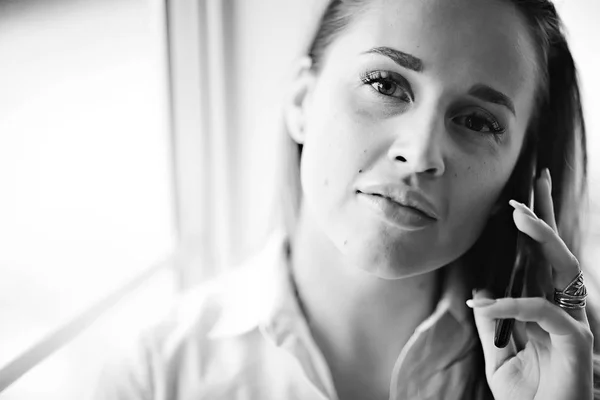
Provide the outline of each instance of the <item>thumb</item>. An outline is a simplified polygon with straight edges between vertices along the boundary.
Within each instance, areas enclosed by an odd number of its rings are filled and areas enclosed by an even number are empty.
[[[485,361],[486,375],[489,383],[496,370],[508,360],[516,355],[516,347],[513,340],[512,335],[508,345],[504,348],[497,348],[494,343],[496,320],[486,315],[481,309],[496,302],[491,296],[489,291],[485,290],[477,291],[473,290],[473,300],[468,301],[468,305],[473,308],[474,317],[478,333],[483,349]]]

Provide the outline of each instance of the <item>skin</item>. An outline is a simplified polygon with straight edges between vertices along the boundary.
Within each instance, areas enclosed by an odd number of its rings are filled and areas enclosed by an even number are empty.
[[[509,3],[496,0],[382,0],[373,3],[359,15],[329,47],[320,70],[301,68],[286,106],[286,120],[292,139],[304,145],[301,166],[303,197],[297,229],[292,238],[292,268],[301,299],[314,336],[329,365],[340,398],[387,398],[392,367],[415,328],[432,312],[439,297],[438,269],[457,261],[473,245],[493,210],[518,158],[532,110],[536,70],[533,50],[524,21]],[[401,229],[372,210],[355,193],[360,186],[372,182],[401,184],[421,190],[437,211],[438,221],[422,230]],[[410,102],[380,93],[381,85],[363,83],[360,76],[375,70],[402,75],[411,86]],[[419,57],[423,62],[422,73],[401,67],[383,55],[363,53],[383,45]],[[505,107],[468,95],[474,84],[486,84],[510,97],[514,103],[515,115]],[[499,137],[469,128],[465,118],[474,115],[480,122],[482,109],[505,129]],[[406,100],[406,85],[398,84],[392,92]]]

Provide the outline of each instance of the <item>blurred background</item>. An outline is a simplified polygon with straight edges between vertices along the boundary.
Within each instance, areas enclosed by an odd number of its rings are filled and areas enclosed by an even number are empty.
[[[261,247],[268,230],[276,162],[273,147],[280,125],[280,104],[293,61],[307,42],[308,26],[312,26],[318,0],[0,0],[0,399],[84,399],[88,394],[104,358],[125,348],[139,330],[165,312],[172,296],[236,264]],[[589,140],[590,197],[584,263],[600,259],[600,157],[600,115],[592,111],[600,105],[596,95],[600,90],[600,25],[600,2],[596,0],[556,1],[566,25],[581,76]]]

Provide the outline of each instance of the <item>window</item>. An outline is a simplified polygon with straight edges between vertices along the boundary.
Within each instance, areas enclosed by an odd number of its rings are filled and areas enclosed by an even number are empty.
[[[0,77],[0,177],[2,192],[0,199],[0,319],[0,370],[32,346],[144,271],[169,257],[176,243],[170,146],[168,87],[164,4],[158,0],[80,1],[22,1],[0,3],[0,53],[4,55]],[[16,384],[1,395],[16,399],[32,398],[32,390],[44,388],[48,394],[75,377],[83,365],[83,355],[70,352],[37,377],[43,381]],[[168,295],[165,277],[154,289],[162,296]],[[88,357],[94,350],[88,346]]]

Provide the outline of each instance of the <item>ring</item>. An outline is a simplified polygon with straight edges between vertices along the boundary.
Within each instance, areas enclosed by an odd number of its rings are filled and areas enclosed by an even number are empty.
[[[586,307],[587,290],[584,284],[583,275],[581,270],[577,275],[567,286],[563,291],[555,289],[554,294],[554,300],[557,305],[566,310],[579,310]]]

